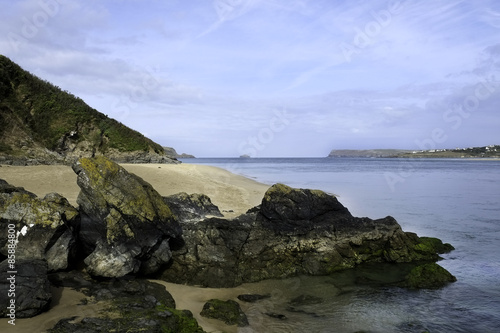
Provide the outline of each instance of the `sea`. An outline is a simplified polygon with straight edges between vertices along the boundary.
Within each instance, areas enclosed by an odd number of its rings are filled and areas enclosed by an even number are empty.
[[[332,158],[197,158],[181,160],[185,163],[209,165],[223,168],[266,184],[283,183],[296,188],[319,189],[337,196],[339,200],[354,216],[376,218],[393,215],[405,231],[415,232],[420,236],[437,237],[456,248],[453,252],[443,255],[439,264],[456,276],[457,281],[437,290],[408,290],[389,284],[392,266],[374,265],[318,277],[302,276],[281,280],[274,280],[245,285],[246,290],[271,295],[268,299],[244,306],[251,325],[245,328],[239,328],[237,332],[419,332],[500,332],[500,160],[474,159]],[[306,303],[297,307],[293,300],[298,297],[306,298]]]

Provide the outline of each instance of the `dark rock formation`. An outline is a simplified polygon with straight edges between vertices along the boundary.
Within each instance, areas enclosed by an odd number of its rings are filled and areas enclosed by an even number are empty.
[[[184,192],[181,192],[167,197],[163,197],[164,201],[170,208],[179,221],[188,222],[199,221],[204,219],[209,216],[223,217],[218,207],[212,203],[210,198],[206,195],[202,194],[192,194],[190,195]]]
[[[32,317],[47,310],[50,304],[51,299],[50,284],[47,278],[47,263],[42,260],[25,260],[17,259],[13,270],[6,260],[0,263],[0,317],[8,317],[10,313],[11,299],[15,300],[15,308],[13,312],[15,317],[10,319]],[[11,274],[11,271],[16,272]]]
[[[230,300],[225,301],[214,299],[212,299],[206,302],[200,314],[205,317],[210,318],[217,319],[222,321],[228,325],[236,325],[240,327],[248,326],[249,324],[247,317],[241,309],[240,305],[236,301]]]
[[[213,287],[229,287],[238,285],[244,282],[252,282],[272,278],[283,278],[300,274],[323,275],[369,262],[388,262],[399,263],[426,260],[434,261],[438,259],[437,250],[426,241],[422,241],[416,234],[404,232],[394,218],[388,217],[376,220],[353,217],[346,208],[339,203],[335,197],[319,191],[296,189],[277,183],[269,189],[264,198],[261,205],[231,221],[215,218],[211,218],[195,223],[182,223],[185,246],[174,252],[172,264],[163,275],[163,279],[173,282],[195,284]]]
[[[49,270],[53,271],[68,268],[70,259],[73,257],[75,240],[74,229],[79,222],[79,213],[66,199],[56,193],[48,194],[42,199],[30,192],[10,185],[4,181],[0,180],[0,254],[7,257],[9,248],[8,244],[12,245],[12,241],[17,241],[15,255],[17,259],[43,259],[47,261]]]
[[[48,332],[57,333],[65,333],[82,332],[89,333],[112,332],[146,332],[156,333],[171,332],[200,333],[204,332],[193,317],[191,312],[175,309],[175,301],[164,287],[156,283],[138,279],[133,280],[119,279],[113,279],[99,283],[95,282],[81,290],[88,296],[87,302],[105,302],[109,303],[108,313],[96,318],[84,318],[78,323],[72,323],[73,318],[62,319]]]
[[[120,277],[130,273],[141,272],[145,274],[153,273],[161,266],[171,259],[170,242],[179,239],[182,231],[173,214],[160,195],[155,191],[151,185],[135,175],[129,173],[119,165],[104,157],[83,158],[73,165],[73,169],[78,176],[77,182],[81,189],[77,200],[81,216],[81,224],[79,232],[79,239],[88,270],[92,275],[106,277]]]

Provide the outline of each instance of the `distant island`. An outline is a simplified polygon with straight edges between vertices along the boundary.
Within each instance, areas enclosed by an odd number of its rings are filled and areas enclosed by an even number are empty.
[[[377,158],[500,158],[500,145],[488,145],[490,146],[464,148],[444,149],[418,150],[383,149],[357,150],[349,150],[345,149],[337,150],[332,150],[328,156],[329,158],[352,157]]]

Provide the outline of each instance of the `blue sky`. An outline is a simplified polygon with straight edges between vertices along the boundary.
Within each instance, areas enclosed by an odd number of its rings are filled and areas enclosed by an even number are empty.
[[[0,0],[0,52],[33,73],[82,98],[94,108],[143,133],[159,143],[196,156],[326,156],[331,149],[399,148],[414,149],[448,148],[500,144],[499,118],[500,92],[500,2],[493,0],[463,1],[446,0],[396,1],[248,0],[140,0],[77,1],[63,0]]]

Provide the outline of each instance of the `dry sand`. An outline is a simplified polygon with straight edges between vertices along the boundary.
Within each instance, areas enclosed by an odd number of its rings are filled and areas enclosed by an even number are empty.
[[[181,192],[194,193],[203,193],[209,196],[213,203],[217,205],[226,218],[232,218],[259,204],[269,186],[241,176],[233,174],[223,169],[210,166],[186,164],[175,165],[165,164],[121,164],[129,171],[139,176],[151,184],[161,195],[165,196]],[[51,192],[56,192],[64,196],[75,206],[79,188],[76,183],[76,175],[69,166],[30,166],[22,167],[5,165],[0,167],[0,178],[15,186],[23,187],[41,197]],[[85,295],[68,288],[54,288],[54,297],[51,309],[45,313],[30,319],[16,319],[16,326],[9,325],[6,319],[0,319],[0,332],[44,332],[55,325],[59,319],[76,316],[80,318],[86,316],[96,316],[103,305],[84,305],[80,304]],[[219,321],[204,318],[198,315],[204,303],[211,298],[234,299],[239,293],[243,293],[247,288],[216,289],[200,288],[161,282],[173,296],[179,309],[190,309],[206,332],[236,332],[236,327],[224,325]]]
[[[223,169],[211,166],[188,164],[121,164],[126,170],[139,176],[151,184],[161,195],[165,196],[181,192],[194,193],[202,193],[208,195],[226,217],[231,218],[241,214],[260,203],[268,186],[242,176],[236,175]],[[0,167],[0,177],[13,185],[22,187],[42,197],[51,192],[56,192],[67,198],[71,204],[76,205],[76,200],[79,192],[79,188],[76,183],[76,175],[69,166],[4,166]]]

